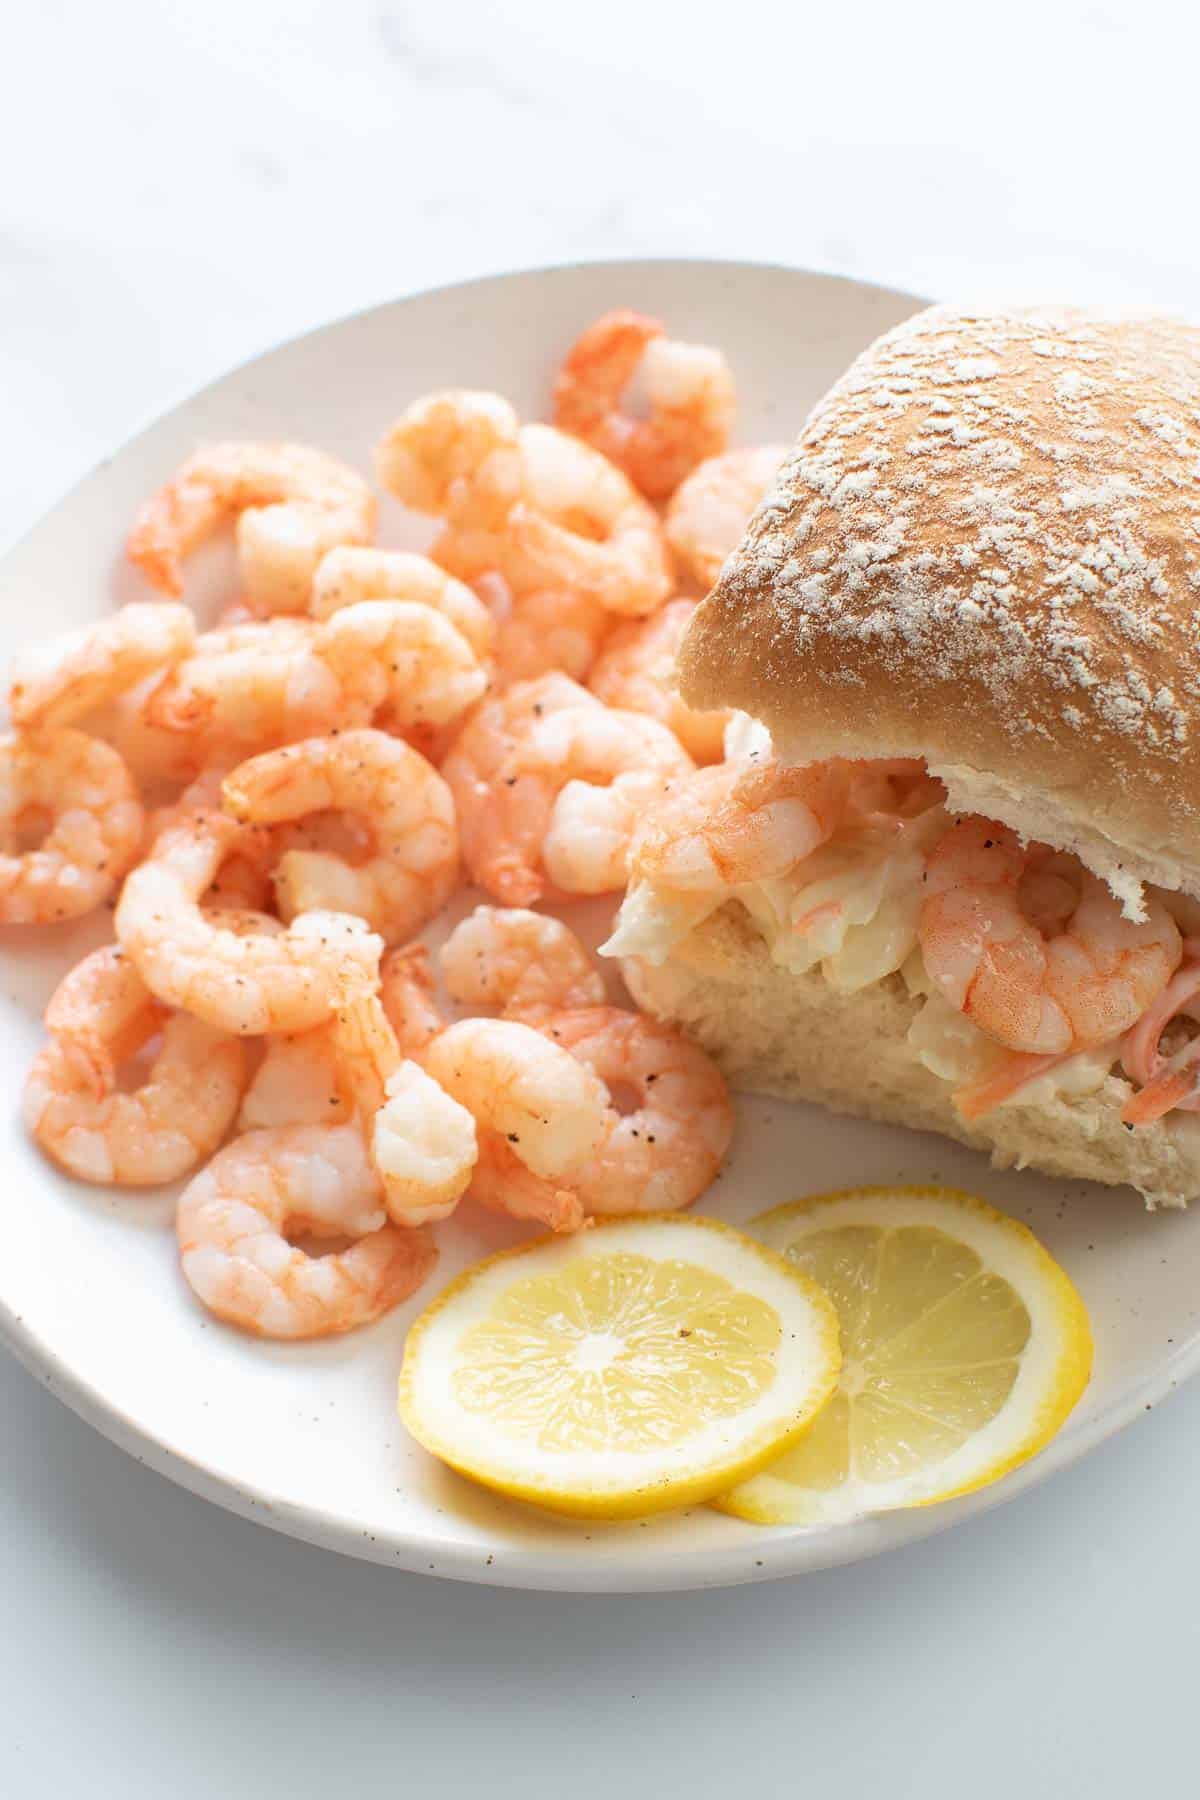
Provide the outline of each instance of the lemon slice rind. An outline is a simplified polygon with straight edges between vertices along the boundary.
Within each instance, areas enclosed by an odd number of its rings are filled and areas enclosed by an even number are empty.
[[[422,1445],[462,1474],[504,1494],[562,1513],[585,1517],[631,1517],[705,1500],[752,1475],[798,1438],[835,1389],[840,1362],[837,1313],[823,1290],[772,1250],[711,1218],[665,1214],[606,1221],[575,1237],[548,1237],[497,1254],[466,1270],[433,1301],[408,1332],[399,1385],[399,1411],[410,1432]],[[694,1266],[722,1277],[738,1291],[773,1307],[781,1323],[773,1377],[767,1390],[739,1413],[697,1420],[696,1429],[664,1447],[631,1451],[610,1443],[601,1450],[544,1451],[460,1402],[454,1389],[463,1340],[523,1277],[561,1274],[580,1258],[614,1257],[623,1254]]]
[[[828,1525],[898,1508],[933,1505],[974,1491],[995,1481],[1031,1458],[1057,1434],[1085,1389],[1091,1372],[1093,1348],[1087,1312],[1073,1283],[1029,1229],[970,1194],[951,1189],[920,1187],[873,1187],[814,1196],[775,1208],[746,1226],[781,1255],[808,1235],[847,1226],[926,1226],[964,1243],[978,1255],[985,1271],[1009,1283],[1030,1315],[1029,1336],[1011,1392],[992,1418],[949,1455],[893,1482],[864,1481],[851,1475],[831,1488],[801,1487],[772,1473],[770,1467],[713,1502],[718,1509],[759,1524]]]

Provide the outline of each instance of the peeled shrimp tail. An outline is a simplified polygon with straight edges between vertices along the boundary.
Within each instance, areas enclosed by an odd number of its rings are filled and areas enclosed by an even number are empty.
[[[416,943],[393,948],[384,955],[380,970],[380,998],[404,1056],[418,1060],[430,1042],[445,1028],[446,1020],[437,1002],[436,989],[428,951],[423,944]]]
[[[552,1179],[536,1175],[521,1162],[500,1134],[484,1130],[479,1133],[479,1152],[469,1191],[470,1198],[489,1208],[515,1218],[535,1222],[556,1233],[573,1233],[583,1228],[587,1222],[584,1206],[577,1190]]]

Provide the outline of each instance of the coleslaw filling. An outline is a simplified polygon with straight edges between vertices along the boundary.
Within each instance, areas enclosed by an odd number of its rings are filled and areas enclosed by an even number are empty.
[[[1028,1055],[1010,1050],[983,1031],[943,996],[927,972],[918,937],[927,856],[949,827],[950,817],[942,804],[932,804],[912,817],[886,827],[870,823],[843,829],[784,876],[702,893],[674,891],[634,878],[603,953],[660,964],[703,920],[734,900],[756,925],[773,961],[794,975],[817,971],[837,993],[850,994],[897,975],[921,1006],[907,1033],[907,1044],[920,1065],[952,1088],[955,1105],[967,1120],[1011,1104],[1043,1106],[1096,1093],[1111,1076],[1119,1083],[1122,1106],[1133,1108],[1135,1090],[1129,1075],[1129,1044],[1142,1037],[1154,1008],[1130,1032],[1098,1046],[1057,1056]],[[1200,1112],[1200,1039],[1187,1033],[1180,1049],[1174,1015],[1169,1014],[1155,1032],[1152,1054],[1159,1068],[1159,1032],[1179,1063],[1196,1068],[1196,1092],[1183,1092],[1171,1105]],[[751,760],[770,754],[772,744],[764,726],[735,714],[726,734],[727,760]],[[1185,934],[1185,957],[1200,958],[1200,907],[1186,896],[1155,890]],[[1143,1044],[1139,1069],[1147,1064]]]

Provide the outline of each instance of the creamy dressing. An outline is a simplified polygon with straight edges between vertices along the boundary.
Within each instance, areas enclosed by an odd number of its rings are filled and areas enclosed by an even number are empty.
[[[659,965],[702,919],[732,898],[743,906],[758,927],[774,961],[795,974],[818,966],[836,992],[855,992],[900,969],[915,948],[926,852],[946,828],[946,815],[939,805],[912,819],[888,826],[870,824],[839,834],[801,863],[797,874],[702,894],[660,889],[645,881],[635,881],[629,890],[604,954],[638,956]]]
[[[752,918],[775,962],[795,975],[818,970],[834,991],[852,994],[899,971],[910,994],[922,1002],[906,1038],[916,1061],[955,1090],[981,1079],[1009,1054],[934,989],[916,939],[926,853],[946,828],[946,811],[938,805],[895,828],[869,825],[838,835],[802,863],[796,874],[705,894],[660,890],[647,881],[635,882],[628,891],[603,954],[636,957],[659,966],[702,921],[733,898]],[[1022,1086],[997,1105],[1044,1104],[1097,1091],[1118,1059],[1116,1043],[1073,1055]],[[756,722],[736,714],[727,731],[727,748],[742,758],[770,750],[770,739]]]
[[[854,993],[899,971],[910,995],[922,1002],[905,1039],[916,1061],[954,1090],[978,1082],[1011,1054],[946,1000],[931,982],[917,940],[927,854],[947,827],[947,809],[936,804],[914,818],[887,824],[869,822],[838,834],[801,863],[794,874],[703,894],[661,890],[645,880],[632,884],[603,954],[638,957],[657,966],[709,915],[735,899],[755,923],[774,962],[795,975],[818,971],[836,993]],[[996,1103],[997,1107],[1020,1105],[1043,1106],[1097,1092],[1119,1061],[1119,1040],[1065,1058]],[[725,731],[726,760],[744,762],[770,757],[773,746],[767,729],[744,713],[733,713]],[[1175,915],[1184,935],[1200,937],[1200,903],[1165,891],[1159,896]],[[1200,1163],[1200,1115],[1171,1115],[1171,1133]]]

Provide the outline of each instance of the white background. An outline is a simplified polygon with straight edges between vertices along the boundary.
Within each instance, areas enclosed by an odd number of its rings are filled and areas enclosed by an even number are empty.
[[[42,0],[6,14],[0,95],[0,543],[16,535],[74,478],[149,415],[227,366],[302,328],[412,288],[505,267],[599,255],[734,254],[834,269],[940,297],[996,288],[1032,295],[1150,301],[1198,315],[1196,79],[1200,34],[1191,8],[1164,4],[864,3],[826,8],[742,0],[723,10],[650,4],[396,4]],[[1191,1390],[1072,1472],[999,1512],[897,1557],[778,1586],[660,1598],[529,1596],[424,1581],[315,1552],[217,1512],[124,1458],[5,1361],[0,1366],[0,1790],[4,1798],[387,1794],[424,1787],[528,1796],[716,1792],[735,1779],[769,1793],[957,1797],[1191,1791],[1200,1550],[1200,1390]]]

